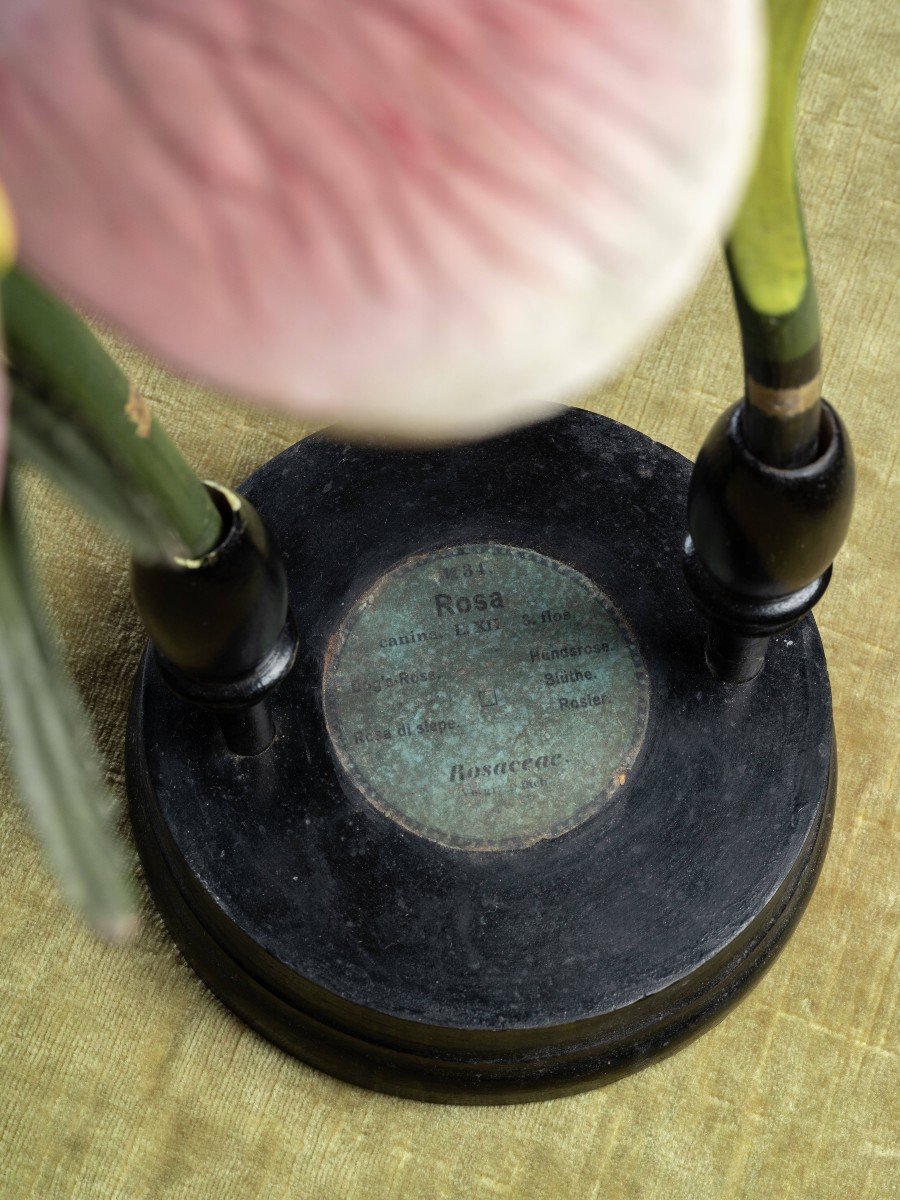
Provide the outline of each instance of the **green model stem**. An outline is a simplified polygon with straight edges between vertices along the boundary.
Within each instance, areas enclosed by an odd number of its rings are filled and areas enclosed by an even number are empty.
[[[76,314],[17,269],[0,280],[0,348],[4,348],[11,399],[10,459],[28,460],[47,473],[85,509],[126,542],[135,559],[150,563],[167,562],[176,556],[198,558],[213,548],[221,537],[221,519],[206,490],[92,332]],[[5,727],[21,795],[66,896],[104,937],[123,939],[136,927],[135,903],[124,847],[115,830],[116,799],[106,786],[87,717],[60,654],[29,571],[30,550],[14,487],[9,483],[0,503],[0,693]]]
[[[780,468],[800,465],[817,456],[821,410],[821,363],[819,315],[795,173],[794,126],[800,68],[819,0],[768,0],[770,58],[765,122],[755,169],[725,250],[742,334],[746,382],[744,433],[755,454]]]
[[[169,561],[173,556],[199,557],[214,547],[221,534],[221,519],[207,491],[93,333],[73,311],[16,268],[2,280],[2,307],[12,400],[11,449],[14,457],[32,461],[72,494],[74,499],[129,544],[133,556],[144,562]]]

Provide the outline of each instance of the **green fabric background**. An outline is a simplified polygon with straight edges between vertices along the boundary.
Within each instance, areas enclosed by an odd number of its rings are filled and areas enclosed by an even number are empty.
[[[896,6],[877,0],[827,0],[810,53],[801,99],[800,158],[825,326],[826,390],[847,421],[856,446],[860,496],[851,536],[819,614],[834,685],[841,768],[839,804],[832,846],[817,892],[792,942],[758,988],[719,1026],[676,1056],[610,1088],[576,1098],[523,1107],[475,1110],[425,1106],[358,1091],[290,1060],[244,1027],[207,994],[180,958],[145,900],[143,931],[134,945],[114,950],[94,940],[59,900],[5,775],[0,803],[0,1195],[13,1199],[246,1200],[491,1197],[524,1200],[775,1198],[878,1200],[897,1194],[896,951],[897,931],[892,775],[897,749],[897,370],[900,365],[900,318],[895,300],[900,226],[897,132],[900,23]],[[27,492],[40,565],[74,673],[90,707],[113,784],[121,791],[125,703],[143,639],[128,597],[125,555],[35,480]],[[692,456],[714,418],[741,388],[738,340],[723,269],[716,263],[683,312],[620,380],[585,401]],[[120,359],[201,474],[232,483],[308,430],[296,422],[234,405],[173,377],[122,345]]]

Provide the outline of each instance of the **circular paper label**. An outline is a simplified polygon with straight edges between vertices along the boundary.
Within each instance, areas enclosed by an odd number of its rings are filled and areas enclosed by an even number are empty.
[[[645,736],[649,703],[649,682],[633,635],[605,595],[578,570],[530,550],[492,543],[449,547],[408,558],[391,570],[352,606],[329,646],[322,686],[326,723],[340,766],[366,800],[406,828],[448,846],[485,851],[523,847],[571,830],[597,811],[626,780]]]

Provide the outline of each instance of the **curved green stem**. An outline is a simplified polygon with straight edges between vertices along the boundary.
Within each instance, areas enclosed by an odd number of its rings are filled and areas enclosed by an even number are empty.
[[[745,412],[745,432],[758,455],[777,465],[790,465],[809,460],[816,452],[820,414],[820,328],[817,302],[795,173],[794,132],[796,101],[803,55],[820,0],[768,0],[770,58],[765,121],[756,166],[726,247],[726,253],[742,335],[748,401]]]
[[[174,556],[200,557],[215,545],[222,529],[220,516],[202,484],[95,336],[73,311],[15,268],[0,283],[12,398],[11,445],[14,455],[34,462],[71,493],[78,502],[128,543],[134,556],[146,562],[166,561]]]

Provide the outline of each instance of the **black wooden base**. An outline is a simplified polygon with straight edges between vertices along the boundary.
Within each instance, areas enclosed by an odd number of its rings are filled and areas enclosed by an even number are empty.
[[[517,1102],[576,1092],[639,1068],[708,1026],[756,979],[788,936],[811,892],[827,845],[836,786],[830,696],[822,648],[811,617],[772,641],[764,671],[749,684],[731,685],[712,680],[703,663],[704,630],[680,570],[689,464],[677,454],[610,420],[571,409],[550,422],[469,447],[417,453],[366,450],[311,437],[261,467],[243,489],[276,535],[285,556],[293,612],[302,636],[297,666],[271,700],[277,739],[262,755],[242,758],[227,752],[213,717],[168,693],[148,656],[137,677],[128,729],[127,770],[136,838],[150,888],[173,936],[198,974],[227,1005],[268,1038],[315,1066],[355,1083],[425,1100],[467,1103]],[[422,551],[483,543],[517,547],[563,562],[601,589],[632,631],[645,667],[650,700],[643,741],[620,786],[568,833],[491,851],[461,848],[415,832],[365,795],[339,763],[322,711],[322,673],[347,610],[393,566]],[[428,771],[428,757],[407,769]]]

